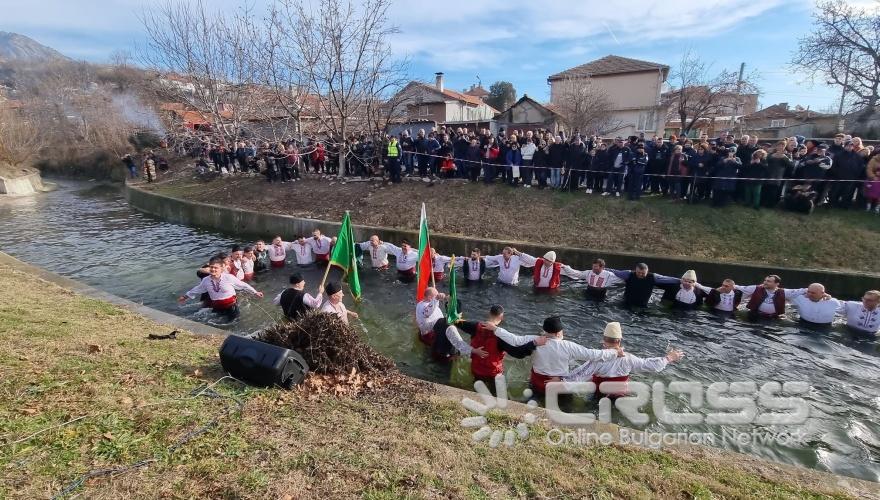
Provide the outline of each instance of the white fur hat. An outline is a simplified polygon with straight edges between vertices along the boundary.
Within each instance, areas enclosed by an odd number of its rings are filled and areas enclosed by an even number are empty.
[[[555,262],[556,260],[556,255],[555,251],[550,251],[546,252],[543,257],[544,260],[551,262]]]
[[[604,330],[603,336],[607,338],[614,339],[622,339],[622,331],[621,326],[619,322],[608,322]]]
[[[695,282],[697,281],[697,276],[695,271],[693,270],[688,270],[682,275],[681,279],[686,280],[691,280]]]

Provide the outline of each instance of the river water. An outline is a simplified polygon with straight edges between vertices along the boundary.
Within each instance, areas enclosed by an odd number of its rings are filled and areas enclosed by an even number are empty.
[[[770,324],[752,324],[700,312],[677,315],[655,304],[646,312],[628,312],[615,305],[620,290],[611,292],[609,303],[597,304],[583,301],[581,287],[567,282],[557,295],[534,294],[529,286],[530,274],[523,273],[520,288],[490,284],[458,287],[465,317],[480,320],[491,303],[502,303],[506,309],[506,329],[519,334],[538,334],[544,316],[562,315],[568,339],[596,348],[606,321],[620,321],[624,329],[624,347],[639,356],[661,356],[670,345],[686,352],[687,358],[658,375],[633,377],[644,382],[690,380],[704,383],[746,381],[806,381],[812,386],[807,396],[812,411],[805,424],[785,429],[748,425],[667,425],[654,422],[640,428],[653,432],[698,432],[713,437],[716,445],[774,460],[880,482],[880,353],[876,339],[854,336],[838,326],[828,331],[812,331],[788,319]],[[245,294],[240,302],[242,316],[232,324],[223,324],[193,302],[179,307],[175,298],[197,283],[195,268],[211,254],[245,242],[230,235],[167,223],[128,208],[119,187],[83,182],[61,181],[57,191],[33,197],[0,199],[0,249],[23,260],[139,303],[239,333],[252,333],[281,317],[271,298],[284,288],[290,268],[258,276],[254,286],[267,294],[262,300]],[[416,377],[467,387],[472,381],[430,362],[423,346],[415,338],[413,285],[398,283],[391,272],[380,273],[369,270],[362,273],[363,302],[349,306],[362,316],[356,323],[365,331],[370,343],[396,360],[402,370]],[[528,376],[529,360],[507,360],[505,364],[514,396],[521,393]],[[766,438],[779,431],[803,431],[806,445]],[[302,270],[311,290],[320,279],[321,272],[309,268]],[[766,441],[729,439],[736,433],[750,433],[756,429]],[[670,399],[672,407],[689,409],[684,401]],[[625,418],[615,417],[616,422],[632,426]]]

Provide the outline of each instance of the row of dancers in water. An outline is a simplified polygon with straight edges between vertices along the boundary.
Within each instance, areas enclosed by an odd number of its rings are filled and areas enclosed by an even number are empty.
[[[623,304],[630,307],[646,307],[656,288],[663,289],[663,299],[677,309],[695,309],[702,306],[719,313],[732,313],[743,307],[751,318],[777,318],[785,314],[786,303],[791,303],[797,311],[800,321],[829,326],[839,315],[854,331],[876,335],[880,326],[880,291],[866,291],[861,301],[843,301],[830,296],[819,282],[799,289],[783,288],[778,275],[768,275],[761,284],[742,286],[727,278],[715,289],[699,283],[694,270],[687,270],[680,279],[652,273],[646,264],[637,264],[632,271],[608,269],[602,259],[595,259],[590,270],[577,270],[558,261],[554,251],[535,257],[506,246],[500,254],[483,256],[480,249],[473,249],[469,256],[452,258],[432,251],[434,281],[444,281],[449,265],[460,269],[464,280],[471,282],[484,281],[488,269],[497,269],[497,282],[511,285],[518,284],[520,268],[531,268],[533,287],[547,290],[559,288],[562,276],[584,283],[586,296],[592,300],[605,300],[609,287],[623,286]],[[625,382],[632,371],[659,371],[682,357],[683,353],[673,350],[661,357],[641,358],[622,351],[622,327],[616,322],[607,324],[602,339],[603,349],[589,349],[564,339],[564,330],[560,317],[550,317],[544,321],[540,335],[516,336],[500,326],[504,317],[503,306],[491,306],[483,321],[447,322],[443,302],[447,296],[430,286],[414,309],[420,339],[429,346],[432,358],[439,362],[448,362],[457,356],[470,357],[473,376],[494,388],[494,378],[503,372],[503,356],[508,355],[518,358],[532,356],[531,387],[540,394],[551,381]],[[290,243],[276,236],[270,244],[258,240],[253,246],[233,247],[231,254],[218,254],[198,271],[200,283],[179,298],[181,302],[200,297],[205,305],[230,318],[237,317],[236,290],[244,290],[262,297],[249,283],[256,273],[273,269],[280,270],[294,263],[298,266],[327,263],[335,240],[315,230],[311,237],[300,237]],[[344,306],[342,286],[336,280],[319,287],[315,295],[307,293],[305,279],[295,271],[289,278],[289,287],[276,295],[273,302],[281,307],[285,317],[295,320],[311,308],[336,315],[344,323],[358,315]],[[399,246],[385,242],[375,235],[358,245],[364,266],[379,271],[391,269],[390,257],[394,257],[394,266],[402,281],[412,281],[419,253],[403,240]],[[470,342],[462,340],[462,331],[470,336]],[[571,370],[577,360],[583,363]]]

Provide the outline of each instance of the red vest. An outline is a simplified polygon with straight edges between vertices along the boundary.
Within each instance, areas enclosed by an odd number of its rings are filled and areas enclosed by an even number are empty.
[[[503,373],[503,360],[505,352],[499,349],[497,338],[492,331],[485,328],[483,323],[479,323],[477,327],[476,332],[471,339],[470,346],[484,349],[489,354],[484,358],[474,355],[471,356],[471,369],[473,374],[478,377],[484,377],[493,378],[497,375]]]
[[[759,313],[759,307],[764,302],[766,295],[766,289],[762,286],[758,286],[755,291],[751,296],[747,304],[746,308],[753,313]],[[785,313],[785,296],[784,289],[778,287],[773,296],[773,302],[776,313],[779,317]]]
[[[558,288],[560,284],[561,263],[555,261],[552,265],[553,269],[548,288],[553,289]],[[533,271],[533,282],[535,287],[538,287],[540,280],[541,274],[545,261],[542,257],[536,260],[536,262]]]

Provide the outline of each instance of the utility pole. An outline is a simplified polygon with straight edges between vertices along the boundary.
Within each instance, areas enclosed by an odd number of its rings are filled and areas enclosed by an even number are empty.
[[[739,101],[741,97],[741,91],[743,80],[745,66],[745,62],[742,62],[740,68],[738,76],[736,93],[733,112],[731,117],[731,121],[730,126],[731,132],[735,129],[736,119],[737,112],[739,108]]]
[[[842,89],[838,113],[838,121],[837,130],[840,134],[844,131],[845,123],[843,116],[843,111],[850,70],[852,52],[849,52],[847,61],[844,84]]]

